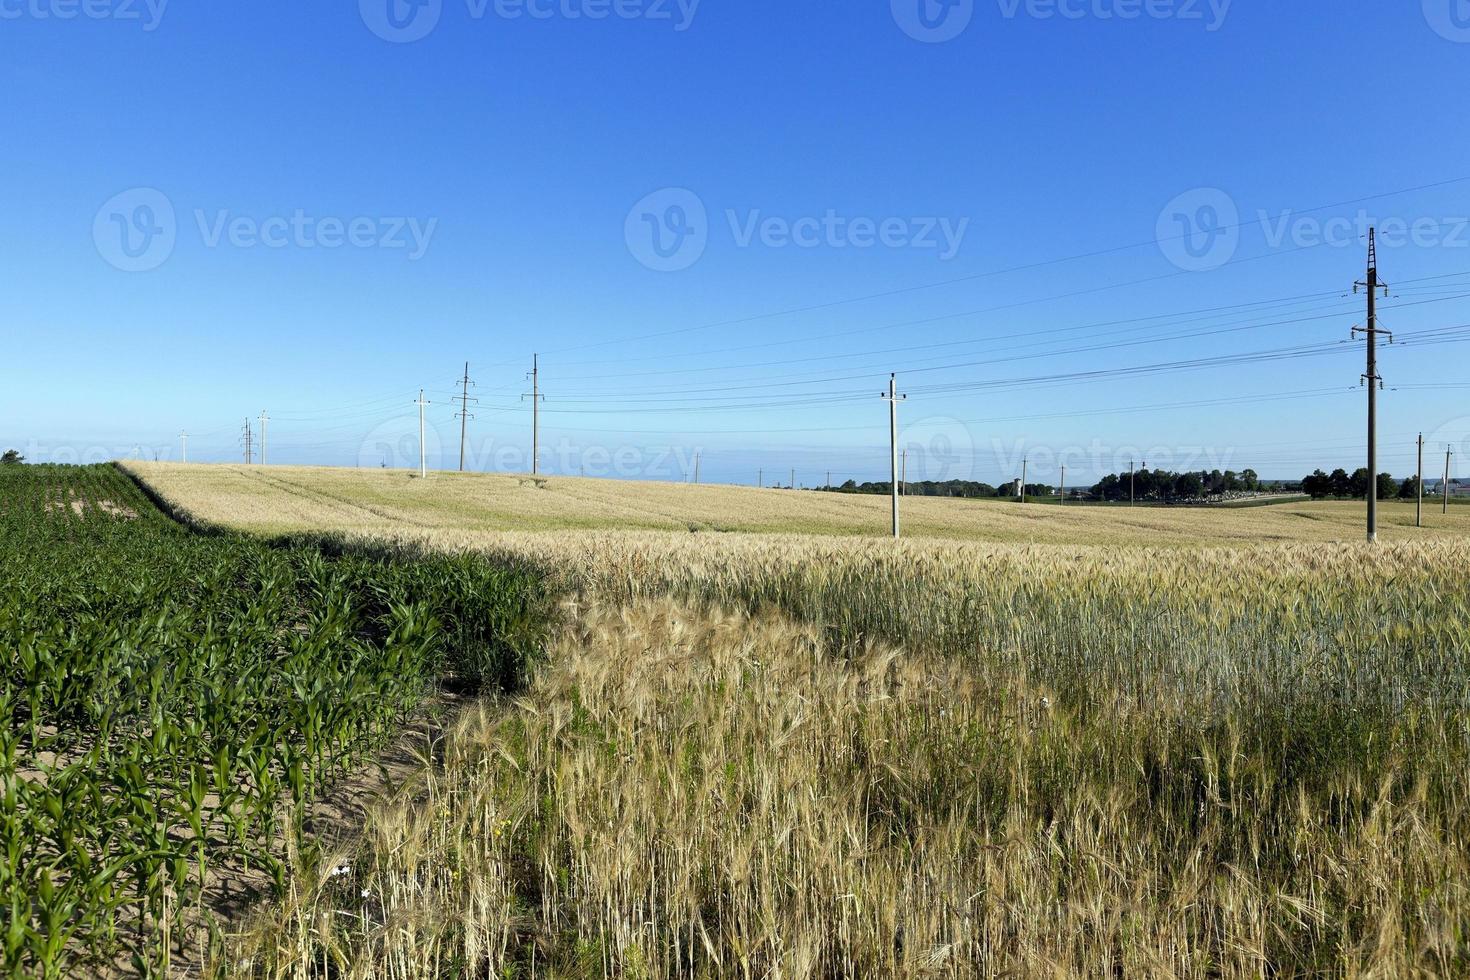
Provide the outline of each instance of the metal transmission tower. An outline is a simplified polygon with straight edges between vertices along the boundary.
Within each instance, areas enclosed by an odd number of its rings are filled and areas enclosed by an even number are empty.
[[[426,430],[424,409],[431,403],[424,398],[424,389],[421,389],[419,398],[416,404],[419,410],[419,437],[420,459],[420,478],[425,480],[427,476],[426,455]]]
[[[892,536],[896,539],[900,537],[899,492],[898,409],[899,402],[906,400],[907,396],[898,394],[896,382],[896,374],[891,374],[888,392],[880,396],[890,404],[891,470]]]
[[[253,434],[250,421],[247,416],[244,422],[242,439],[244,450],[244,461],[246,465],[251,465],[254,459],[253,450]]]
[[[267,427],[269,419],[268,415],[264,409],[260,416],[261,431],[260,446],[260,461],[262,466],[267,465]]]
[[[539,471],[539,403],[545,399],[539,392],[539,355],[533,354],[533,371],[528,375],[532,383],[532,393],[522,395],[522,400],[528,397],[532,399],[533,413],[532,468],[532,475],[537,475]]]
[[[469,377],[469,362],[466,362],[462,383],[462,394],[455,399],[460,402],[460,410],[457,415],[461,422],[461,438],[459,468],[459,472],[465,472],[467,421],[475,417],[468,412],[468,405],[472,402],[478,403],[478,399],[468,396],[468,388],[475,384]]]
[[[1384,332],[1392,342],[1392,334],[1378,329],[1376,306],[1377,294],[1380,287],[1387,291],[1387,286],[1379,281],[1376,260],[1375,228],[1369,228],[1367,275],[1365,280],[1354,284],[1355,295],[1361,287],[1367,291],[1367,326],[1353,328],[1352,335],[1355,339],[1360,331],[1366,335],[1366,371],[1361,380],[1368,392],[1368,442],[1367,541],[1377,542],[1377,443],[1376,439],[1377,395],[1384,382],[1377,371],[1377,335]]]

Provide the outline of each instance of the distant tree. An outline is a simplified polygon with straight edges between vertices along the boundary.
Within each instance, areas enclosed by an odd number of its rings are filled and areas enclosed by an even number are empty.
[[[1366,467],[1361,467],[1354,471],[1349,480],[1348,495],[1357,499],[1366,499],[1369,487],[1370,474]]]
[[[1329,478],[1331,495],[1339,498],[1348,496],[1351,491],[1351,479],[1345,470],[1337,467],[1331,474]]]
[[[0,465],[18,465],[24,462],[25,457],[14,449],[9,449],[0,455]]]
[[[1401,489],[1400,485],[1390,473],[1380,473],[1377,478],[1377,499],[1393,499]]]
[[[1242,489],[1240,481],[1236,473],[1232,471],[1225,471],[1223,478],[1223,488],[1224,492],[1237,492]]]
[[[1260,481],[1256,471],[1248,468],[1241,472],[1240,477],[1240,481],[1241,489],[1248,492],[1253,492],[1260,489]]]
[[[1315,499],[1323,499],[1333,494],[1333,480],[1323,470],[1318,469],[1312,474],[1302,479],[1301,484],[1302,491]]]
[[[843,491],[855,491],[858,486],[855,480],[849,479],[843,483],[839,489]]]
[[[1175,496],[1184,499],[1195,499],[1204,495],[1204,482],[1198,473],[1184,473],[1179,475],[1174,479],[1173,490]]]
[[[1400,486],[1398,492],[1398,497],[1405,500],[1417,498],[1419,493],[1419,478],[1415,476],[1404,480]]]

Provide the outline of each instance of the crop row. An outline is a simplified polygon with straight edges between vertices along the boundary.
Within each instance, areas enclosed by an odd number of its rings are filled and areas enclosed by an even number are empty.
[[[228,866],[265,874],[278,890],[285,887],[284,843],[298,833],[308,803],[392,736],[442,677],[464,684],[512,685],[537,641],[547,604],[534,575],[477,560],[391,551],[346,553],[306,539],[274,547],[232,534],[205,535],[183,528],[162,515],[129,479],[111,467],[5,467],[0,469],[0,747],[0,898],[5,910],[0,962],[10,974],[53,976],[78,965],[129,962],[141,974],[164,968],[186,922],[198,922],[212,868]]]

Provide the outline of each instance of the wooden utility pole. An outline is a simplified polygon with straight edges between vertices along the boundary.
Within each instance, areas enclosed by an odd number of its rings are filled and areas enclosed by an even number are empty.
[[[1423,527],[1423,485],[1424,438],[1421,432],[1417,440],[1418,451],[1416,525],[1419,529]]]
[[[897,413],[898,403],[908,396],[898,394],[896,382],[896,374],[891,374],[888,392],[880,396],[890,403],[891,476],[892,528],[892,536],[896,539],[900,538],[899,484],[898,418]]]
[[[1443,505],[1443,513],[1447,515],[1451,489],[1450,483],[1452,448],[1447,445],[1444,482],[1442,487]]]
[[[1361,286],[1367,291],[1367,326],[1353,329],[1354,338],[1360,331],[1366,335],[1366,370],[1362,378],[1368,393],[1368,445],[1367,540],[1371,543],[1377,542],[1377,444],[1376,439],[1377,395],[1382,385],[1382,378],[1378,375],[1376,346],[1378,334],[1388,332],[1379,330],[1377,323],[1376,301],[1378,289],[1388,287],[1380,285],[1376,263],[1375,229],[1370,228],[1367,274],[1365,280],[1354,285],[1355,294]]]

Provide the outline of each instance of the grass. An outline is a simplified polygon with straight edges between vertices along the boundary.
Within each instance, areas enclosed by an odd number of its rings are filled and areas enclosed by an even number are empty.
[[[471,711],[409,788],[371,813],[361,842],[332,863],[342,874],[301,866],[287,897],[239,935],[217,974],[304,978],[330,969],[348,977],[557,976],[1459,976],[1470,972],[1470,554],[1463,513],[1418,535],[1391,504],[1384,546],[1358,542],[1359,505],[1323,502],[1228,511],[1045,510],[1037,523],[1017,505],[913,500],[938,505],[935,538],[894,543],[858,536],[865,510],[829,513],[802,494],[682,487],[542,488],[540,523],[670,507],[705,492],[750,533],[502,529],[495,524],[521,502],[476,503],[474,493],[519,492],[503,478],[466,478],[412,487],[380,474],[371,507],[412,521],[376,515],[351,525],[352,483],[303,471],[272,487],[250,477],[143,467],[159,492],[204,519],[262,526],[286,513],[368,539],[409,540],[448,552],[539,568],[567,599],[566,627],[518,697]],[[756,533],[783,520],[847,528],[833,535]],[[301,487],[331,487],[332,504],[301,496]]]
[[[889,502],[886,497],[723,486],[624,482],[575,478],[433,473],[427,481],[401,471],[278,467],[215,466],[133,462],[126,465],[183,510],[245,530],[272,536],[308,528],[313,531],[426,536],[467,532],[643,530],[802,534],[879,538],[888,532]],[[1300,541],[1352,541],[1361,538],[1365,515],[1361,502],[1299,502],[1252,509],[1248,514],[1218,508],[1025,506],[1013,501],[910,497],[903,500],[904,530],[911,537],[998,542],[1144,546],[1244,545]],[[1382,536],[1387,542],[1470,535],[1470,510],[1454,509],[1445,517],[1426,507],[1426,529],[1415,529],[1413,504],[1394,501],[1381,505]]]

